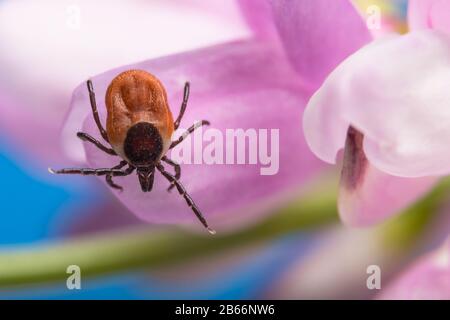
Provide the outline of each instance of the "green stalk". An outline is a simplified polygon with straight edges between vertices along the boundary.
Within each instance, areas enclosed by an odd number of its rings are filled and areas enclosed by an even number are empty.
[[[331,184],[321,184],[294,202],[254,225],[229,233],[218,234],[214,236],[207,234],[193,234],[173,228],[160,229],[139,227],[87,236],[54,243],[44,243],[34,246],[3,248],[0,252],[0,287],[4,287],[66,280],[68,276],[66,270],[69,265],[80,266],[83,277],[88,277],[122,271],[142,268],[149,269],[184,263],[203,256],[222,253],[242,246],[267,242],[285,235],[337,222],[336,201],[336,186],[333,181]],[[387,223],[383,229],[386,240],[390,245],[394,243],[399,247],[412,243],[414,238],[422,231],[427,221],[447,197],[450,190],[450,179],[445,179],[435,189],[400,216]]]

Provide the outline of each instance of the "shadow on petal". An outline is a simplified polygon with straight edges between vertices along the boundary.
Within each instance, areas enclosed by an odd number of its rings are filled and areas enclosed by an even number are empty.
[[[339,199],[338,205],[341,218],[346,224],[354,226],[368,226],[380,222],[388,217],[400,212],[429,191],[434,184],[438,181],[439,177],[405,178],[392,176],[381,171],[370,164],[365,155],[363,148],[363,144],[364,138],[363,134],[351,126],[348,131],[344,152],[344,156],[341,177]]]

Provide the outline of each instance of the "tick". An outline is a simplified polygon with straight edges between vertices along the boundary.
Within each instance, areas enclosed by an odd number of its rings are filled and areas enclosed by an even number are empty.
[[[143,192],[151,192],[156,168],[170,183],[168,191],[175,187],[203,225],[211,234],[216,233],[208,225],[202,213],[179,180],[181,176],[181,170],[180,165],[168,158],[165,154],[180,143],[190,134],[200,126],[209,125],[209,121],[203,120],[193,125],[175,141],[171,140],[172,134],[179,126],[185,112],[189,96],[190,86],[188,82],[185,83],[183,99],[178,117],[174,122],[168,103],[166,91],[162,84],[154,75],[142,70],[129,70],[120,74],[113,79],[106,92],[105,102],[107,111],[106,130],[104,128],[99,117],[93,85],[91,80],[86,81],[94,120],[102,137],[109,144],[109,148],[85,132],[78,132],[77,136],[82,140],[93,144],[102,151],[112,156],[119,156],[122,160],[118,165],[111,168],[70,168],[58,170],[48,169],[53,174],[71,174],[104,176],[108,185],[112,188],[122,190],[122,187],[113,182],[113,177],[127,176],[136,171]],[[163,162],[174,168],[174,175],[165,170]]]

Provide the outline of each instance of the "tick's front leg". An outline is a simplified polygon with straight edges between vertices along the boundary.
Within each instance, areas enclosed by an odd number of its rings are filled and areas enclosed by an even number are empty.
[[[202,120],[194,124],[175,141],[172,142],[170,148],[168,149],[172,149],[173,148],[180,143],[188,136],[192,133],[198,128],[205,125],[210,125],[210,122],[206,120]]]
[[[182,105],[181,104],[180,112],[175,122],[174,121],[174,126],[175,130],[178,128],[185,112],[187,105],[187,104],[189,97],[190,87],[190,83],[186,81],[184,89]]]

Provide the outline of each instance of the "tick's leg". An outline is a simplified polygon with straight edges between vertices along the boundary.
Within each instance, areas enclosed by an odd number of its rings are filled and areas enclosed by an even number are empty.
[[[89,142],[93,144],[98,148],[108,154],[113,155],[117,155],[115,151],[111,148],[109,148],[105,146],[100,142],[88,134],[83,132],[78,132],[77,135],[77,137],[84,141],[85,141]]]
[[[109,139],[108,139],[106,130],[103,127],[100,121],[100,120],[96,104],[96,100],[92,82],[93,81],[89,80],[87,82],[87,87],[89,92],[90,102],[95,122],[102,136],[105,141],[109,142]]]
[[[186,82],[184,88],[183,100],[182,103],[179,114],[175,122],[174,121],[174,125],[175,131],[179,126],[185,111],[189,97],[190,87],[190,83],[188,82]]]
[[[111,168],[101,168],[97,169],[87,168],[67,168],[59,170],[54,170],[50,168],[49,167],[49,172],[53,174],[69,174],[86,175],[90,175],[101,176],[111,174],[109,175],[116,176],[125,176],[130,174],[131,172],[128,173],[127,168],[127,170],[123,170]]]
[[[198,128],[205,125],[210,125],[210,122],[206,120],[203,120],[198,122],[193,125],[185,132],[175,141],[172,142],[170,148],[168,149],[172,149],[173,148],[184,140],[184,139]]]
[[[174,184],[178,191],[184,198],[188,205],[193,211],[199,220],[203,225],[211,234],[215,234],[215,231],[209,227],[205,219],[200,210],[194,202],[183,186],[176,178],[166,171],[165,170],[163,166],[159,163],[158,165],[157,163],[157,168],[161,173],[169,182]]]
[[[174,167],[175,173],[175,179],[178,180],[180,179],[181,175],[181,168],[179,164],[170,159],[165,156],[161,158],[161,160]],[[171,183],[171,184],[167,190],[168,191],[170,192],[173,187],[175,187],[175,184]]]
[[[122,191],[123,189],[122,187],[114,183],[112,177],[114,177],[110,174],[107,174],[106,177],[106,181],[109,186],[115,189]],[[120,169],[124,167],[127,163],[127,161],[121,161],[118,165],[112,168],[113,169]]]

